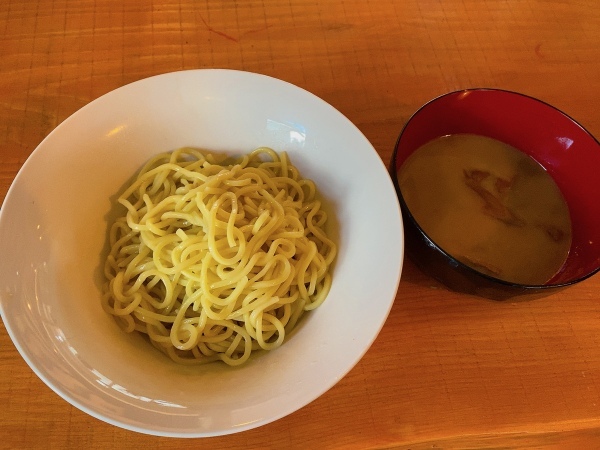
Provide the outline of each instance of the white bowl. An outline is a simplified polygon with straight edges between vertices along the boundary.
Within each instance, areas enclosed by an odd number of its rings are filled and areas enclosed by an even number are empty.
[[[350,121],[328,104],[298,87],[266,76],[229,70],[197,70],[171,73],[138,81],[104,95],[65,120],[39,145],[17,175],[0,212],[0,311],[5,325],[17,349],[35,373],[60,396],[78,408],[99,419],[130,430],[161,436],[194,437],[221,435],[254,428],[290,414],[320,396],[350,371],[371,345],[386,320],[397,290],[403,261],[403,229],[396,194],[383,162],[368,141]],[[322,194],[333,203],[339,226],[339,253],[334,267],[332,288],[324,304],[310,313],[284,346],[252,359],[243,367],[232,368],[220,363],[197,367],[183,367],[172,362],[139,336],[124,333],[100,307],[101,262],[111,201],[124,184],[152,154],[192,145],[237,154],[264,145],[289,152],[291,160],[305,177],[314,179]]]

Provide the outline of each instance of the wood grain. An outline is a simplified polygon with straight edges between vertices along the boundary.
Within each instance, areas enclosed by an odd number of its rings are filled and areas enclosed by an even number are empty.
[[[600,8],[595,0],[407,0],[402,2],[389,0],[250,0],[246,1],[138,0],[4,0],[0,5],[0,203],[25,159],[50,131],[83,105],[120,86],[148,76],[181,69],[221,67],[258,72],[286,80],[315,93],[341,111],[361,129],[387,165],[402,125],[421,104],[442,93],[468,87],[499,87],[535,96],[567,112],[595,135],[600,137]],[[551,296],[530,302],[493,302],[448,291],[420,272],[407,260],[394,307],[376,342],[358,365],[331,390],[301,410],[272,424],[239,434],[201,440],[164,439],[137,434],[105,424],[68,405],[41,382],[20,357],[4,328],[0,328],[0,448],[189,448],[203,446],[216,449],[277,448],[579,448],[600,447],[600,276]]]

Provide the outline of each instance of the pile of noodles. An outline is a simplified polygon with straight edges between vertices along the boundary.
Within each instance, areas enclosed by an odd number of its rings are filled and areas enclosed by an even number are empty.
[[[185,148],[157,156],[148,162],[118,200],[127,210],[110,228],[110,251],[104,264],[106,281],[102,305],[105,311],[115,316],[120,325],[128,332],[138,331],[147,335],[152,344],[180,363],[221,361],[232,366],[246,362],[253,350],[271,350],[279,347],[305,311],[318,307],[324,300],[331,286],[330,267],[336,253],[336,246],[325,232],[326,215],[317,197],[314,182],[302,178],[285,153],[279,154],[268,148],[260,148],[243,157],[226,159],[200,150]]]

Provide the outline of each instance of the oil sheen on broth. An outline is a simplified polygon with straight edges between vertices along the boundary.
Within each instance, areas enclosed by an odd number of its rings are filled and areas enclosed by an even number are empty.
[[[542,285],[546,283],[561,269],[568,254],[571,242],[571,223],[567,205],[558,187],[542,166],[530,157],[510,146],[494,139],[472,134],[456,134],[435,139],[416,150],[406,161],[398,173],[399,185],[405,201],[416,221],[432,240],[445,251],[468,266],[494,277],[513,283]]]

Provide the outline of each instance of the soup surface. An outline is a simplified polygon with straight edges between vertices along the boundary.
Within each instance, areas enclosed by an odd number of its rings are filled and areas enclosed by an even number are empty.
[[[567,257],[571,243],[571,225],[568,207],[558,187],[542,166],[529,156],[508,145],[494,139],[472,134],[456,134],[442,137],[429,142],[418,149],[405,161],[398,174],[399,184],[404,199],[416,221],[432,240],[445,251],[468,266],[494,277],[513,283],[542,285],[546,283],[559,271]]]

